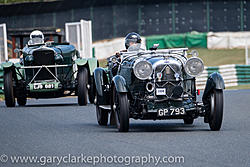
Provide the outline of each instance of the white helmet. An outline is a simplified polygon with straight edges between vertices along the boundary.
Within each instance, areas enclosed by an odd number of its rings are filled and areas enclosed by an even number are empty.
[[[30,35],[30,39],[32,42],[32,44],[40,44],[44,43],[44,36],[42,32],[38,30],[33,30],[35,31],[32,31]]]

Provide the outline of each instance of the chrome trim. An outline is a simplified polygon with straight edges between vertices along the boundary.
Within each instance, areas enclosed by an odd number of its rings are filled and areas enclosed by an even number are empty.
[[[16,68],[20,69],[18,68],[23,69],[38,68],[41,68],[46,67],[44,68],[48,67],[46,68],[55,67],[68,67],[73,65],[43,65],[41,66],[28,66],[18,67]]]
[[[147,50],[143,51],[139,51],[125,52],[120,52],[121,54],[121,63],[127,59],[131,57],[138,56],[138,57],[142,56],[146,57],[148,56],[152,56],[154,54],[158,54],[160,56],[165,56],[163,57],[170,56],[175,57],[181,60],[183,63],[184,65],[184,60],[181,59],[185,58],[183,59],[187,60],[187,54],[188,48],[179,48],[177,49],[162,49],[154,51]],[[161,54],[163,55],[160,55]]]
[[[29,83],[30,84],[34,81],[37,75],[38,75],[42,68],[45,68],[58,82],[60,82],[58,78],[50,71],[48,66],[41,66],[38,68],[40,68],[36,73]]]

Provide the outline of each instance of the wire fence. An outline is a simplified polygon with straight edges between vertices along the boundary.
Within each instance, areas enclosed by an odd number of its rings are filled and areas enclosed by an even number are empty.
[[[65,22],[75,22],[81,19],[92,21],[93,35],[93,41],[118,37],[123,37],[129,32],[134,31],[146,36],[150,35],[169,34],[191,32],[191,31],[206,32],[212,31],[216,32],[229,31],[245,31],[250,30],[250,1],[242,0],[219,1],[209,0],[176,1],[170,0],[166,1],[160,0],[153,1],[139,0],[130,1],[132,0],[117,1],[111,0],[102,4],[92,5],[98,2],[75,0],[77,1],[58,1],[39,3],[30,3],[7,5],[0,5],[0,22],[6,22],[9,29],[14,29],[48,27],[55,27],[64,29]]]

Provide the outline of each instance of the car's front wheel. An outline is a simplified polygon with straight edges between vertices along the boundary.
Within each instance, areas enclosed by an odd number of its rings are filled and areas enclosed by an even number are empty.
[[[219,131],[221,127],[222,123],[223,115],[223,90],[214,90],[211,94],[210,102],[210,106],[209,123],[210,129],[213,131]]]
[[[128,100],[127,93],[120,93],[115,91],[114,106],[113,106],[115,114],[115,118],[118,130],[120,131],[118,132],[128,132],[129,128],[129,104]]]
[[[83,68],[79,68],[78,73],[77,79],[78,79],[77,93],[78,97],[78,103],[80,106],[87,105],[88,89],[87,90],[88,78],[88,72],[86,68],[84,66]]]
[[[9,71],[5,71],[4,74],[4,91],[5,99],[5,103],[7,107],[15,107],[15,98],[14,94],[13,81],[12,71],[10,69]]]

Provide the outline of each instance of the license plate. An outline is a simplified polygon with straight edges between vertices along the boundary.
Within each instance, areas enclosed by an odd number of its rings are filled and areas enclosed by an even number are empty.
[[[186,115],[186,113],[185,108],[181,107],[182,108],[174,108],[162,109],[158,109],[157,112],[158,117],[171,116]]]
[[[156,88],[156,95],[166,95],[166,88]]]
[[[49,83],[45,84],[39,83],[35,83],[33,87],[35,89],[33,90],[46,89],[54,89],[55,88],[55,84]]]

